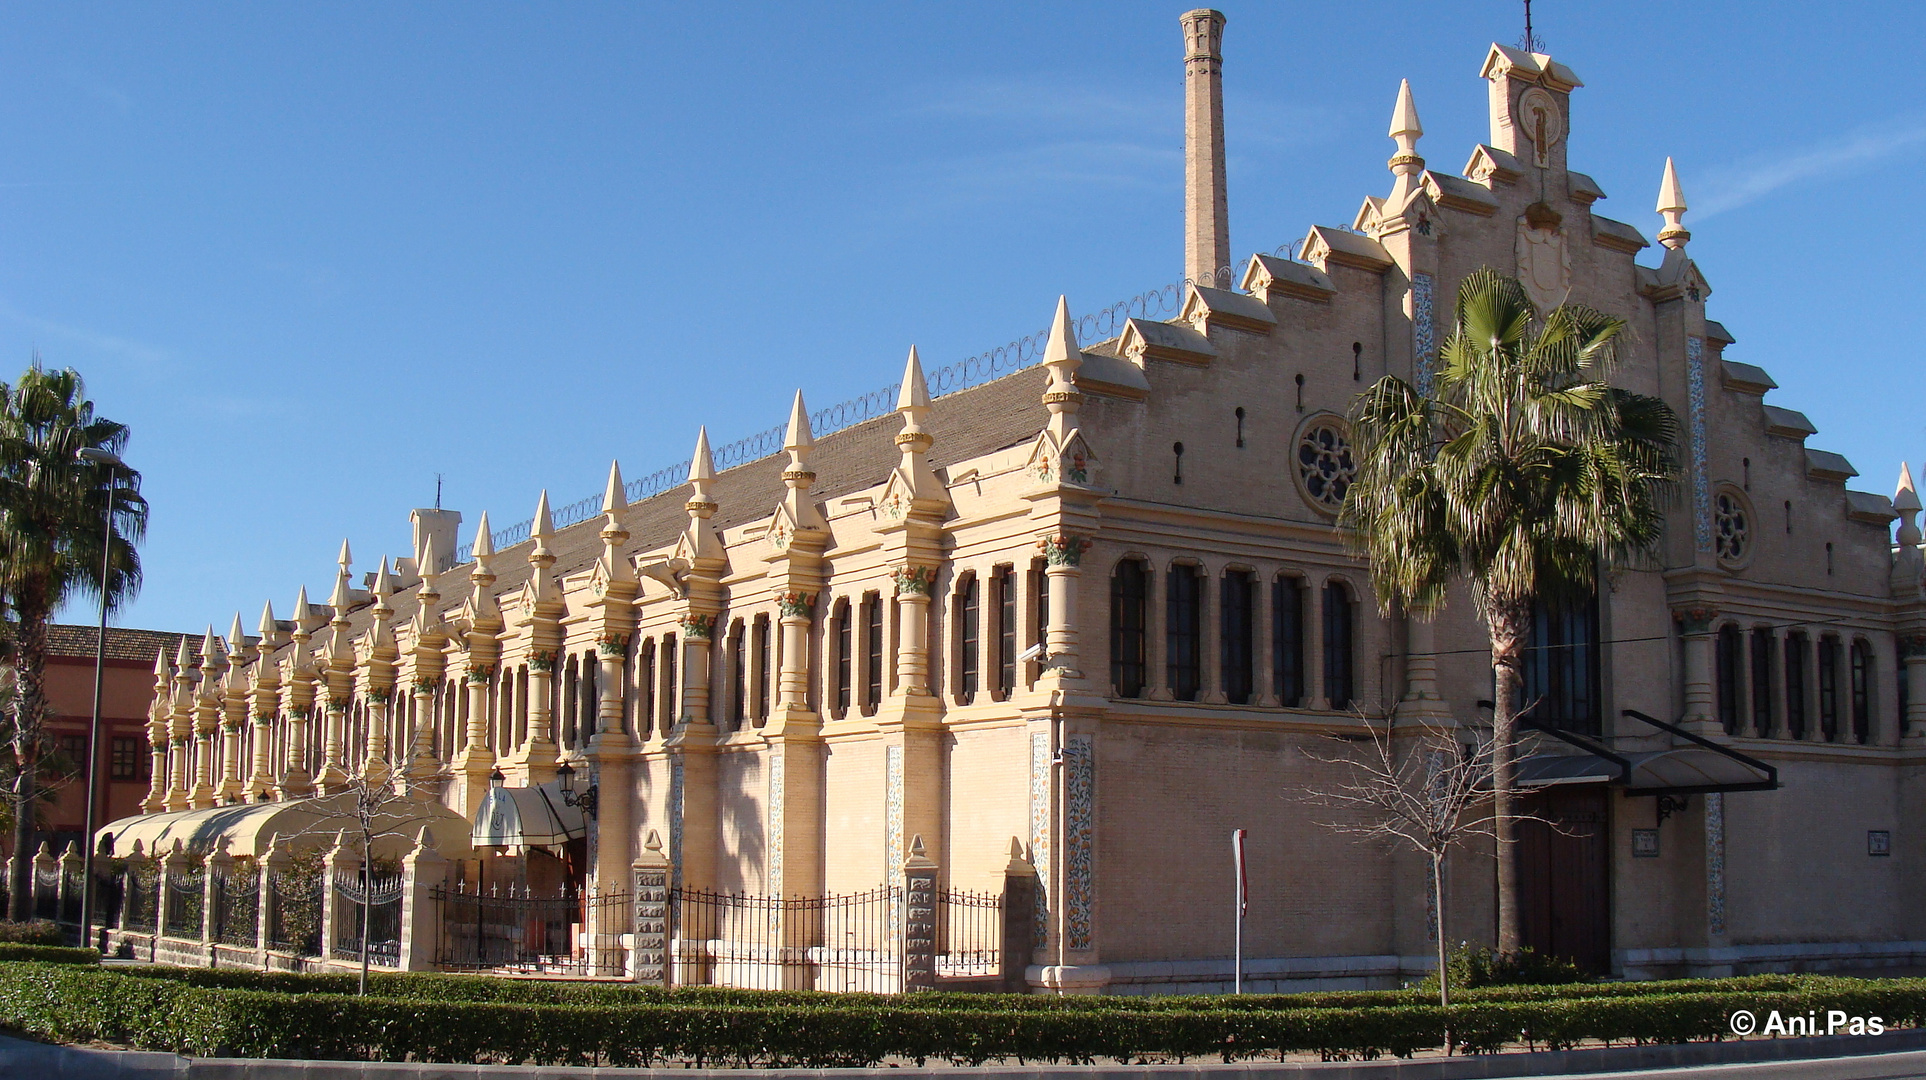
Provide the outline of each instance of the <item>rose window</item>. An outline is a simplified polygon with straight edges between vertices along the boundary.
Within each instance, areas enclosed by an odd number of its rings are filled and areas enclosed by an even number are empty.
[[[1313,503],[1323,508],[1334,510],[1341,504],[1355,475],[1356,467],[1344,428],[1337,421],[1323,421],[1308,427],[1300,437],[1297,453],[1299,476],[1305,492]]]
[[[1736,493],[1729,491],[1720,491],[1715,498],[1715,541],[1717,558],[1723,563],[1736,565],[1743,562],[1749,554],[1749,513],[1744,503]]]

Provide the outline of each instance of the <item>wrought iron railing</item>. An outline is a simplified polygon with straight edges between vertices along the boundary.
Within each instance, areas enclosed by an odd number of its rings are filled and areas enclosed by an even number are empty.
[[[261,898],[260,874],[249,863],[218,875],[213,882],[214,904],[213,920],[215,940],[226,945],[251,948],[257,946],[259,935],[259,905]]]
[[[125,874],[124,909],[121,925],[131,932],[154,934],[157,930],[159,874],[150,863],[138,870],[129,871]]]
[[[942,890],[937,893],[937,950],[935,966],[937,978],[987,978],[1003,975],[1003,896],[998,893]]]
[[[402,878],[400,874],[362,871],[336,873],[333,882],[337,903],[337,931],[330,950],[331,958],[358,961],[363,958],[363,915],[366,908],[366,948],[368,961],[375,966],[396,967],[399,961],[402,920]]]
[[[461,883],[433,889],[430,898],[441,909],[435,961],[444,969],[550,974],[621,975],[621,957],[613,950],[599,956],[586,947],[586,927],[599,923],[628,929],[631,922],[631,893],[610,891],[584,895],[571,889],[537,894],[526,887]]]
[[[315,870],[298,867],[270,874],[265,902],[270,905],[268,914],[269,948],[305,957],[320,956],[323,901],[323,875]]]
[[[787,898],[680,889],[671,893],[671,947],[675,982],[766,989],[812,989],[847,992],[894,993],[902,990],[902,942],[898,908],[902,899],[901,887],[888,886],[848,895]]]
[[[167,917],[164,932],[167,936],[201,941],[203,930],[204,884],[204,868],[198,866],[187,870],[166,870],[165,875],[167,894]]]

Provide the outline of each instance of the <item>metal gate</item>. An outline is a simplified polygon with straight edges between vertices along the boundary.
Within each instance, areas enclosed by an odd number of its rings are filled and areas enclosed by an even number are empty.
[[[704,984],[763,989],[813,989],[848,992],[895,993],[902,989],[901,887],[880,887],[866,892],[817,898],[786,898],[679,889],[671,892],[671,951],[675,984]]]

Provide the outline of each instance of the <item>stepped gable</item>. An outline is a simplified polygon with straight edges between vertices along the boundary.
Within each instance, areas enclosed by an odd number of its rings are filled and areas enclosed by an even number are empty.
[[[925,427],[936,437],[931,463],[939,469],[1020,443],[1036,435],[1044,419],[1037,404],[1047,374],[1039,365],[935,400]],[[811,494],[820,502],[883,484],[901,457],[894,440],[902,421],[893,411],[844,430],[816,438],[810,463],[818,475]],[[720,472],[711,484],[711,497],[720,505],[714,521],[723,530],[766,519],[783,497],[786,456],[776,454]],[[625,552],[630,555],[670,546],[687,526],[688,486],[683,484],[625,507],[622,521],[632,538]],[[557,531],[548,543],[556,561],[551,571],[558,579],[589,570],[604,551],[599,533],[604,517],[597,515]],[[490,591],[502,597],[521,587],[531,572],[526,556],[530,540],[496,551],[489,563],[497,578]],[[467,598],[470,563],[454,566],[441,577],[441,612],[457,612]],[[418,581],[393,597],[391,625],[404,625],[417,610]],[[365,602],[349,611],[350,638],[359,637],[371,622],[370,605]],[[324,626],[315,632],[317,647],[329,632]],[[278,660],[291,646],[284,644],[275,654]]]

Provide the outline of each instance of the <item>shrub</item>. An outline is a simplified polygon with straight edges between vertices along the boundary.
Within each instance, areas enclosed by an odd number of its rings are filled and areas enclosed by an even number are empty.
[[[98,964],[101,954],[92,948],[0,942],[0,962],[34,962],[72,964]]]
[[[1561,957],[1538,953],[1529,946],[1514,953],[1497,952],[1486,946],[1473,950],[1468,944],[1462,943],[1448,954],[1446,964],[1454,991],[1504,986],[1570,985],[1587,981],[1584,972],[1573,963]],[[1420,982],[1418,989],[1434,994],[1438,993],[1439,981],[1435,971]]]
[[[65,937],[58,925],[50,920],[41,919],[24,922],[15,922],[0,920],[0,943],[13,943],[31,945],[59,946],[64,943]]]

